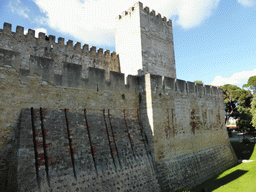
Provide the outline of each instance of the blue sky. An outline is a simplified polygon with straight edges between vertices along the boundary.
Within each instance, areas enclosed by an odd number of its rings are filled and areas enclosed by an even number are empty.
[[[256,75],[256,0],[148,0],[142,1],[143,5],[155,10],[168,18],[173,20],[174,45],[177,74],[177,78],[188,81],[201,80],[205,83],[213,85],[234,84],[240,86],[247,82],[249,77]],[[26,29],[34,29],[38,32],[44,32],[48,35],[55,35],[56,38],[61,37],[99,48],[108,49],[115,52],[115,41],[114,37],[115,27],[115,17],[133,5],[137,1],[129,0],[62,0],[0,0],[0,26],[7,22],[12,24],[12,30],[15,31],[17,25],[22,26]]]

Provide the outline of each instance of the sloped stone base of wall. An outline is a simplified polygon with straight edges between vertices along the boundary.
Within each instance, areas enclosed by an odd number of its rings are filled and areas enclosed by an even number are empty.
[[[188,189],[210,178],[237,163],[235,155],[229,143],[207,148],[196,152],[172,157],[166,160],[154,161],[149,150],[148,144],[143,133],[144,131],[137,117],[132,118],[126,111],[119,111],[124,114],[123,118],[114,118],[108,111],[102,110],[88,110],[84,109],[71,112],[67,109],[54,110],[50,109],[31,109],[22,109],[18,124],[19,128],[18,136],[15,148],[12,154],[12,158],[9,154],[5,178],[6,191],[155,191],[173,191],[182,188]]]
[[[147,152],[141,130],[140,124],[136,118],[130,119],[126,114],[123,119],[119,118],[113,118],[107,111],[101,110],[79,110],[75,113],[71,112],[67,109],[58,110],[38,109],[22,109],[20,121],[20,130],[19,147],[17,155],[18,162],[17,167],[17,191],[121,191],[161,191],[155,175],[151,157]],[[12,185],[12,181],[8,181],[9,189]]]
[[[218,174],[237,163],[237,158],[234,153],[232,148],[228,145],[221,145],[209,148],[204,149],[192,154],[187,154],[174,157],[170,159],[161,161],[159,162],[155,162],[156,169],[158,182],[161,187],[161,191],[173,191],[182,188],[189,189],[198,184]]]

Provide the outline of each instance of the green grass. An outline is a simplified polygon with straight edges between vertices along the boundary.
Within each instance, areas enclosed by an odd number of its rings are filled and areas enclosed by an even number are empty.
[[[235,166],[212,178],[194,187],[190,190],[188,191],[193,192],[201,192],[202,188],[205,188],[207,192],[212,192],[210,191],[219,192],[256,192],[256,150],[253,143],[247,145],[241,142],[231,142],[232,145],[234,150],[238,157],[238,159],[246,159],[255,160],[251,162],[247,163],[242,163]],[[178,190],[181,191],[183,190]]]

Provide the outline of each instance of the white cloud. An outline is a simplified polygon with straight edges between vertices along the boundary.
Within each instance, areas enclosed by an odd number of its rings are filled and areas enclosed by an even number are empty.
[[[16,13],[21,16],[25,18],[29,18],[29,14],[30,10],[29,11],[28,7],[24,6],[21,2],[20,0],[12,0],[9,2],[9,6],[12,12],[15,13]]]
[[[46,25],[47,26],[48,19],[45,17],[40,16],[36,16],[32,19],[34,20],[31,20],[31,22],[36,24],[40,26],[41,25]]]
[[[255,6],[256,4],[256,0],[238,0],[238,4],[239,3],[244,6],[249,7]]]
[[[218,5],[220,1],[221,0],[203,0],[205,1],[199,0],[175,0],[171,1],[165,1],[164,4],[165,4],[160,11],[162,12],[169,17],[173,18],[178,15],[177,23],[186,29],[192,28],[200,25],[205,19],[209,18],[212,13],[212,12]]]
[[[82,0],[34,0],[34,1],[40,9],[46,16],[45,20],[50,27],[60,32],[67,33],[84,42],[96,45],[103,45],[114,46],[115,18],[134,4],[138,0],[113,0],[109,1],[103,0],[90,0],[86,1]],[[159,12],[166,17],[176,19],[177,24],[182,26],[183,28],[187,29],[198,26],[211,15],[212,11],[216,8],[220,0],[157,0],[159,1],[151,0],[143,0],[144,6],[147,6]]]
[[[256,69],[255,69],[251,71],[244,71],[236,73],[235,73],[230,77],[225,78],[225,77],[220,76],[216,76],[211,84],[209,85],[220,86],[227,84],[230,84],[235,85],[240,87],[244,84],[246,84],[249,78],[249,77],[254,76],[256,75]]]
[[[41,32],[47,34],[47,29],[43,28],[37,28],[32,30],[35,30],[35,37],[39,38],[38,37],[40,31]],[[28,29],[25,29],[24,32],[24,34],[27,34],[28,33]]]

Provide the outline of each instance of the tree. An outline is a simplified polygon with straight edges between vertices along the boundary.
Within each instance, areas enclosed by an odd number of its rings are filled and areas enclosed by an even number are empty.
[[[225,113],[226,111],[225,119],[225,123],[227,122],[230,117],[232,117],[237,118],[238,114],[237,107],[236,109],[237,104],[237,100],[233,97],[233,92],[236,88],[237,87],[229,84],[225,84],[227,85],[221,86],[219,87],[223,89],[223,93],[225,108]]]
[[[233,93],[234,98],[236,98],[240,106],[242,106],[246,108],[250,108],[251,103],[253,96],[250,91],[242,89],[241,90],[238,86],[238,89],[235,91]]]
[[[252,124],[256,129],[256,95],[254,95],[253,101],[251,103],[251,108],[252,120]]]
[[[225,108],[226,115],[225,118],[225,123],[227,122],[230,117],[238,118],[240,114],[243,110],[241,108],[239,113],[238,109],[238,106],[242,107],[246,109],[250,108],[250,104],[251,102],[252,96],[251,92],[240,88],[234,85],[228,84],[224,85],[219,87],[222,89],[223,89],[223,93]]]
[[[256,76],[251,76],[248,80],[247,84],[245,84],[242,86],[250,89],[254,92],[255,95],[256,93]]]
[[[246,108],[242,106],[238,106],[239,117],[238,117],[239,119],[237,123],[237,125],[240,131],[241,130],[246,131],[250,131],[250,132],[254,130],[253,128],[252,121],[252,117],[251,110],[250,108]]]
[[[194,83],[201,84],[205,84],[200,80],[195,80]]]
[[[247,84],[243,85],[243,87],[246,87],[253,91],[254,95],[254,97],[251,103],[251,110],[250,110],[252,117],[251,123],[254,128],[256,128],[256,76],[251,76],[248,80]]]

